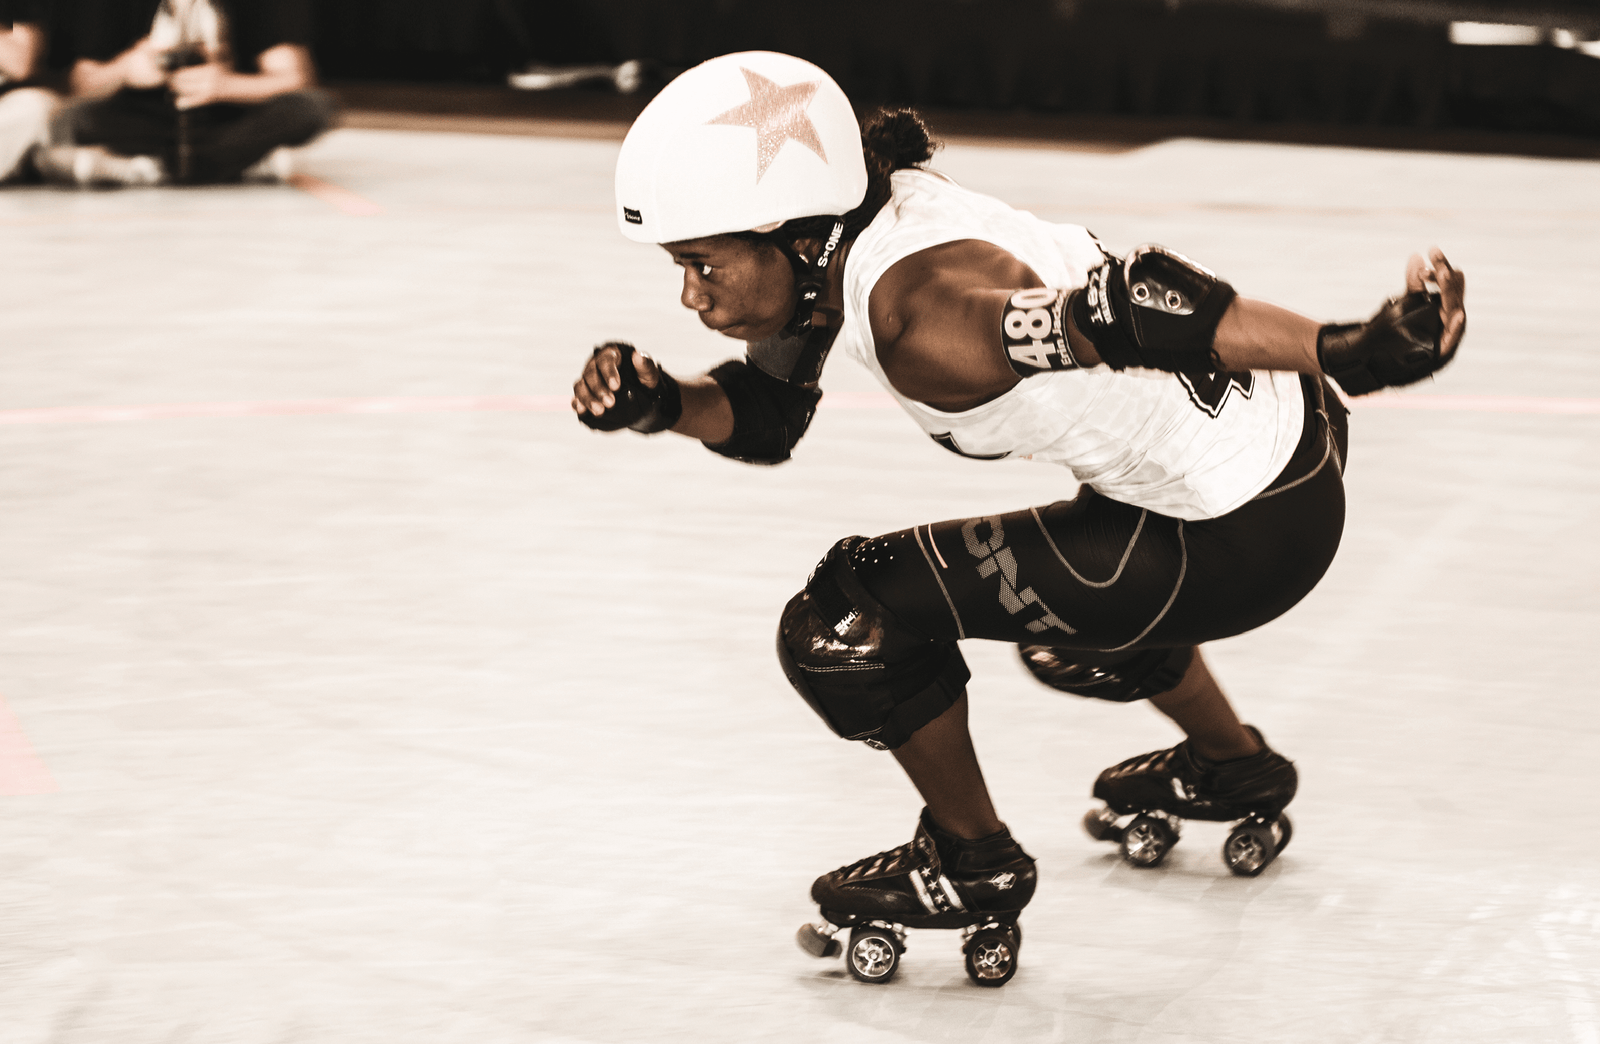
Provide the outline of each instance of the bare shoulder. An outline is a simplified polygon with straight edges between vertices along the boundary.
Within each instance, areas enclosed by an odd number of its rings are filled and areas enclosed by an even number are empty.
[[[877,357],[892,385],[902,394],[942,409],[965,409],[1001,394],[1018,381],[999,347],[1000,314],[1007,296],[1018,288],[1043,285],[1031,268],[1003,248],[979,240],[961,240],[932,247],[904,257],[888,269],[875,285],[869,297],[869,318]]]

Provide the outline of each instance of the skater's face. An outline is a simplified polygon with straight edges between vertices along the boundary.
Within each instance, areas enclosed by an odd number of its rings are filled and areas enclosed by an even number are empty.
[[[683,269],[682,305],[697,313],[703,325],[724,335],[744,341],[760,341],[781,329],[792,315],[797,302],[796,280],[788,259],[774,244],[721,235],[663,244],[675,263]]]

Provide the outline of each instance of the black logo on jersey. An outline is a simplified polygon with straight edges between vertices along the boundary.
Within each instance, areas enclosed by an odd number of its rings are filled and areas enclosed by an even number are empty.
[[[640,210],[624,207],[623,210],[625,222],[633,224],[642,224],[642,214]]]
[[[961,449],[955,441],[952,434],[947,432],[942,434],[931,434],[930,436],[936,443],[950,451],[964,457],[979,460],[998,460],[1009,456],[1009,451],[996,454],[979,454],[969,453]]]
[[[1186,388],[1193,403],[1201,410],[1213,418],[1218,417],[1235,388],[1246,399],[1251,398],[1254,390],[1254,376],[1252,371],[1198,371],[1180,372],[1176,375]]]

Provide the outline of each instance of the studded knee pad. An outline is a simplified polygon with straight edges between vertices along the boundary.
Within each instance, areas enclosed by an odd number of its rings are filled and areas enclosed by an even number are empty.
[[[971,674],[955,642],[930,639],[905,624],[867,592],[850,565],[850,550],[864,538],[854,536],[838,542],[817,566],[803,591],[790,600],[782,615],[777,637],[777,654],[790,683],[837,735],[883,749],[898,748],[916,731],[947,710],[963,693]]]

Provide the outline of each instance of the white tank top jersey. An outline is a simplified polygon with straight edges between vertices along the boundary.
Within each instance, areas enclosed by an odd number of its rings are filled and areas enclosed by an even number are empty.
[[[894,173],[891,199],[856,240],[846,260],[844,318],[835,344],[867,367],[921,427],[949,450],[980,458],[1019,457],[1066,466],[1079,481],[1109,498],[1189,521],[1220,516],[1240,506],[1265,489],[1286,465],[1301,435],[1305,402],[1297,373],[1254,370],[1240,381],[1224,375],[1202,387],[1192,387],[1190,377],[1141,368],[1116,372],[1106,366],[1033,375],[989,403],[958,413],[945,413],[896,393],[878,361],[868,318],[868,299],[876,283],[894,263],[918,251],[953,241],[976,240],[995,244],[1028,265],[1049,288],[1073,289],[1085,286],[1089,271],[1104,262],[1098,242],[1081,226],[1051,224],[929,171],[905,170]]]

